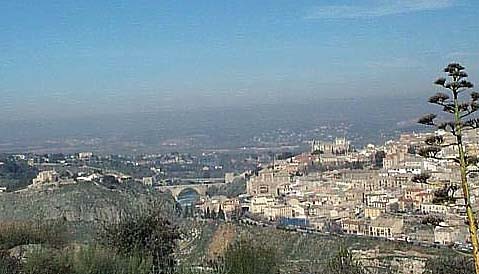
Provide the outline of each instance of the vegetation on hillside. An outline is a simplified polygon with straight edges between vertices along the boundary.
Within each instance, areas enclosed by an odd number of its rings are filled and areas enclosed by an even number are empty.
[[[10,249],[18,246],[36,244],[40,244],[58,247],[62,246],[66,243],[68,238],[66,224],[64,219],[57,220],[50,220],[46,221],[42,220],[17,222],[3,223],[0,224],[0,249]]]
[[[459,254],[455,256],[444,256],[433,258],[427,261],[426,266],[426,270],[424,274],[469,274],[474,273],[474,262],[472,258],[468,257]]]
[[[122,214],[118,221],[104,224],[99,232],[98,239],[99,243],[114,250],[119,254],[129,256],[139,254],[152,260],[152,273],[170,273],[176,268],[176,261],[174,257],[176,246],[180,236],[176,226],[166,218],[162,216],[161,208],[152,203],[151,206],[136,212],[128,214]]]
[[[46,221],[40,226],[21,224],[11,225],[1,233],[12,236],[0,238],[0,274],[8,273],[63,274],[92,274],[175,273],[179,274],[200,273],[220,274],[267,273],[382,273],[363,266],[351,253],[350,249],[379,249],[386,254],[399,250],[418,251],[422,249],[387,241],[369,240],[358,238],[344,238],[332,236],[308,235],[269,228],[235,226],[231,224],[219,224],[213,221],[207,223],[199,222],[196,226],[193,220],[188,220],[188,224],[174,224],[153,207],[140,208],[134,213],[125,213],[121,219],[104,223],[103,229],[99,231],[97,240],[79,246],[70,242],[60,242],[50,233],[38,233],[36,227],[46,231],[53,226],[61,227],[63,223],[58,220]],[[220,236],[225,233],[224,227],[229,227],[228,231],[236,233],[229,236],[226,248],[216,249],[215,257],[209,257],[206,250],[211,246],[212,237]],[[194,237],[195,241],[188,243],[190,247],[178,254],[179,235],[185,238]],[[434,271],[441,262],[447,270],[448,262],[444,260],[432,261],[427,263],[431,273],[446,273]],[[184,228],[194,226],[197,232],[189,236]],[[437,250],[435,255],[443,256],[442,250]],[[466,272],[447,272],[453,274]],[[464,268],[454,267],[459,271]]]
[[[76,241],[90,241],[94,237],[95,226],[106,220],[117,220],[122,212],[129,212],[136,208],[154,203],[158,205],[166,216],[174,215],[175,201],[169,193],[161,193],[136,183],[111,185],[100,183],[80,183],[76,184],[45,188],[31,189],[21,192],[0,194],[0,219],[2,223],[28,221],[34,219],[65,219],[69,232]]]
[[[238,195],[246,193],[246,180],[241,178],[235,178],[233,182],[228,184],[225,184],[219,187],[217,186],[213,186],[209,187],[206,193],[210,197],[214,196],[221,195],[229,197],[237,197]]]
[[[230,274],[248,274],[252,273],[273,274],[277,274],[280,268],[279,258],[274,249],[267,245],[261,245],[252,239],[241,239],[241,240],[230,245],[230,246],[226,251],[221,262],[223,265],[224,272]]]
[[[38,173],[37,169],[28,165],[25,161],[17,161],[13,158],[4,156],[0,156],[0,187],[6,187],[8,191],[13,191],[21,189],[26,187],[32,183],[32,179],[36,177]]]

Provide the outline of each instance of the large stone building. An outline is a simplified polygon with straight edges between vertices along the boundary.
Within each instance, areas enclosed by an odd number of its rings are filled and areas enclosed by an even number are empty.
[[[403,233],[403,229],[404,223],[403,219],[398,218],[386,217],[380,217],[371,221],[371,222],[368,228],[368,235],[370,236],[387,238],[391,238],[399,236]]]
[[[285,171],[281,171],[270,169],[264,169],[259,171],[258,175],[251,177],[247,183],[247,193],[252,196],[263,195],[270,195],[274,197],[279,196],[282,191],[291,183],[291,177],[289,173]]]
[[[312,152],[327,155],[347,155],[350,150],[350,142],[345,138],[335,138],[334,142],[318,141],[314,140],[312,144]]]
[[[54,170],[50,170],[46,171],[43,171],[38,174],[36,178],[33,179],[33,183],[32,186],[36,186],[44,184],[55,183],[59,181],[59,177],[57,172]]]
[[[263,214],[265,213],[265,209],[271,207],[275,205],[275,199],[271,196],[256,196],[251,199],[249,211],[254,214]]]
[[[366,229],[366,224],[364,220],[352,219],[345,219],[341,221],[341,226],[344,233],[348,234],[359,235],[363,235],[363,234]]]

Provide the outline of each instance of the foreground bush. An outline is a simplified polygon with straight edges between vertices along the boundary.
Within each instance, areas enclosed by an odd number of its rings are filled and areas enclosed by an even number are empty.
[[[460,255],[456,256],[447,256],[435,258],[428,260],[425,267],[425,274],[467,274],[474,273],[474,262],[472,258]]]
[[[61,219],[57,220],[39,221],[16,222],[4,223],[0,224],[0,249],[9,249],[20,245],[39,244],[43,244],[57,247],[61,246],[65,243],[67,230],[65,221]]]
[[[9,255],[8,253],[4,251],[0,251],[0,274],[16,274],[20,273],[20,260],[14,257]]]
[[[148,257],[145,258],[137,255],[123,256],[114,254],[114,251],[110,250],[106,250],[98,247],[87,247],[82,249],[77,253],[76,253],[72,261],[75,274],[148,274],[152,268],[152,260]]]
[[[70,261],[67,255],[62,254],[59,250],[37,249],[26,254],[26,258],[25,262],[22,266],[22,273],[27,274],[74,274]]]
[[[26,261],[21,267],[22,273],[27,274],[149,274],[152,268],[151,259],[138,256],[124,256],[115,254],[112,250],[108,250],[93,246],[88,247],[84,247],[76,251],[72,250],[38,249],[26,254]]]
[[[174,256],[174,252],[176,248],[177,242],[181,237],[176,227],[168,219],[164,218],[159,210],[154,205],[148,209],[140,210],[134,213],[126,214],[122,214],[121,218],[116,222],[104,224],[99,234],[98,240],[104,246],[112,249],[125,256],[133,256],[136,254],[141,254],[152,259],[152,273],[171,273],[175,270],[176,262]]]
[[[222,262],[224,267],[217,267],[220,269],[224,269],[224,272],[230,274],[250,274],[254,273],[269,274],[276,274],[279,270],[279,264],[276,252],[273,249],[261,244],[258,244],[251,240],[242,240],[228,247],[225,253]]]

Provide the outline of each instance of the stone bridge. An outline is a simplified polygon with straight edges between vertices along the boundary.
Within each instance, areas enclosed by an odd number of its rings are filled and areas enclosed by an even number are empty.
[[[162,186],[156,187],[156,189],[163,192],[170,191],[175,199],[176,200],[178,200],[179,195],[184,191],[188,190],[192,190],[196,192],[201,196],[205,196],[208,188],[214,186],[220,187],[226,184],[224,183],[210,183],[206,184],[184,184],[180,185]]]

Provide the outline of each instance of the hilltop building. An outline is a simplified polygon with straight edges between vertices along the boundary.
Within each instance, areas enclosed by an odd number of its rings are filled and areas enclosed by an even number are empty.
[[[313,140],[312,145],[312,153],[318,154],[333,155],[347,155],[349,152],[351,147],[350,146],[350,141],[343,137],[344,138],[338,138],[338,137],[332,142],[325,142]]]
[[[84,160],[90,159],[94,155],[93,152],[81,152],[79,153],[78,154],[78,158]]]
[[[40,185],[45,184],[55,183],[59,181],[59,177],[58,173],[54,170],[49,170],[47,171],[43,171],[38,174],[36,178],[33,179],[33,183],[32,186],[36,186]]]

